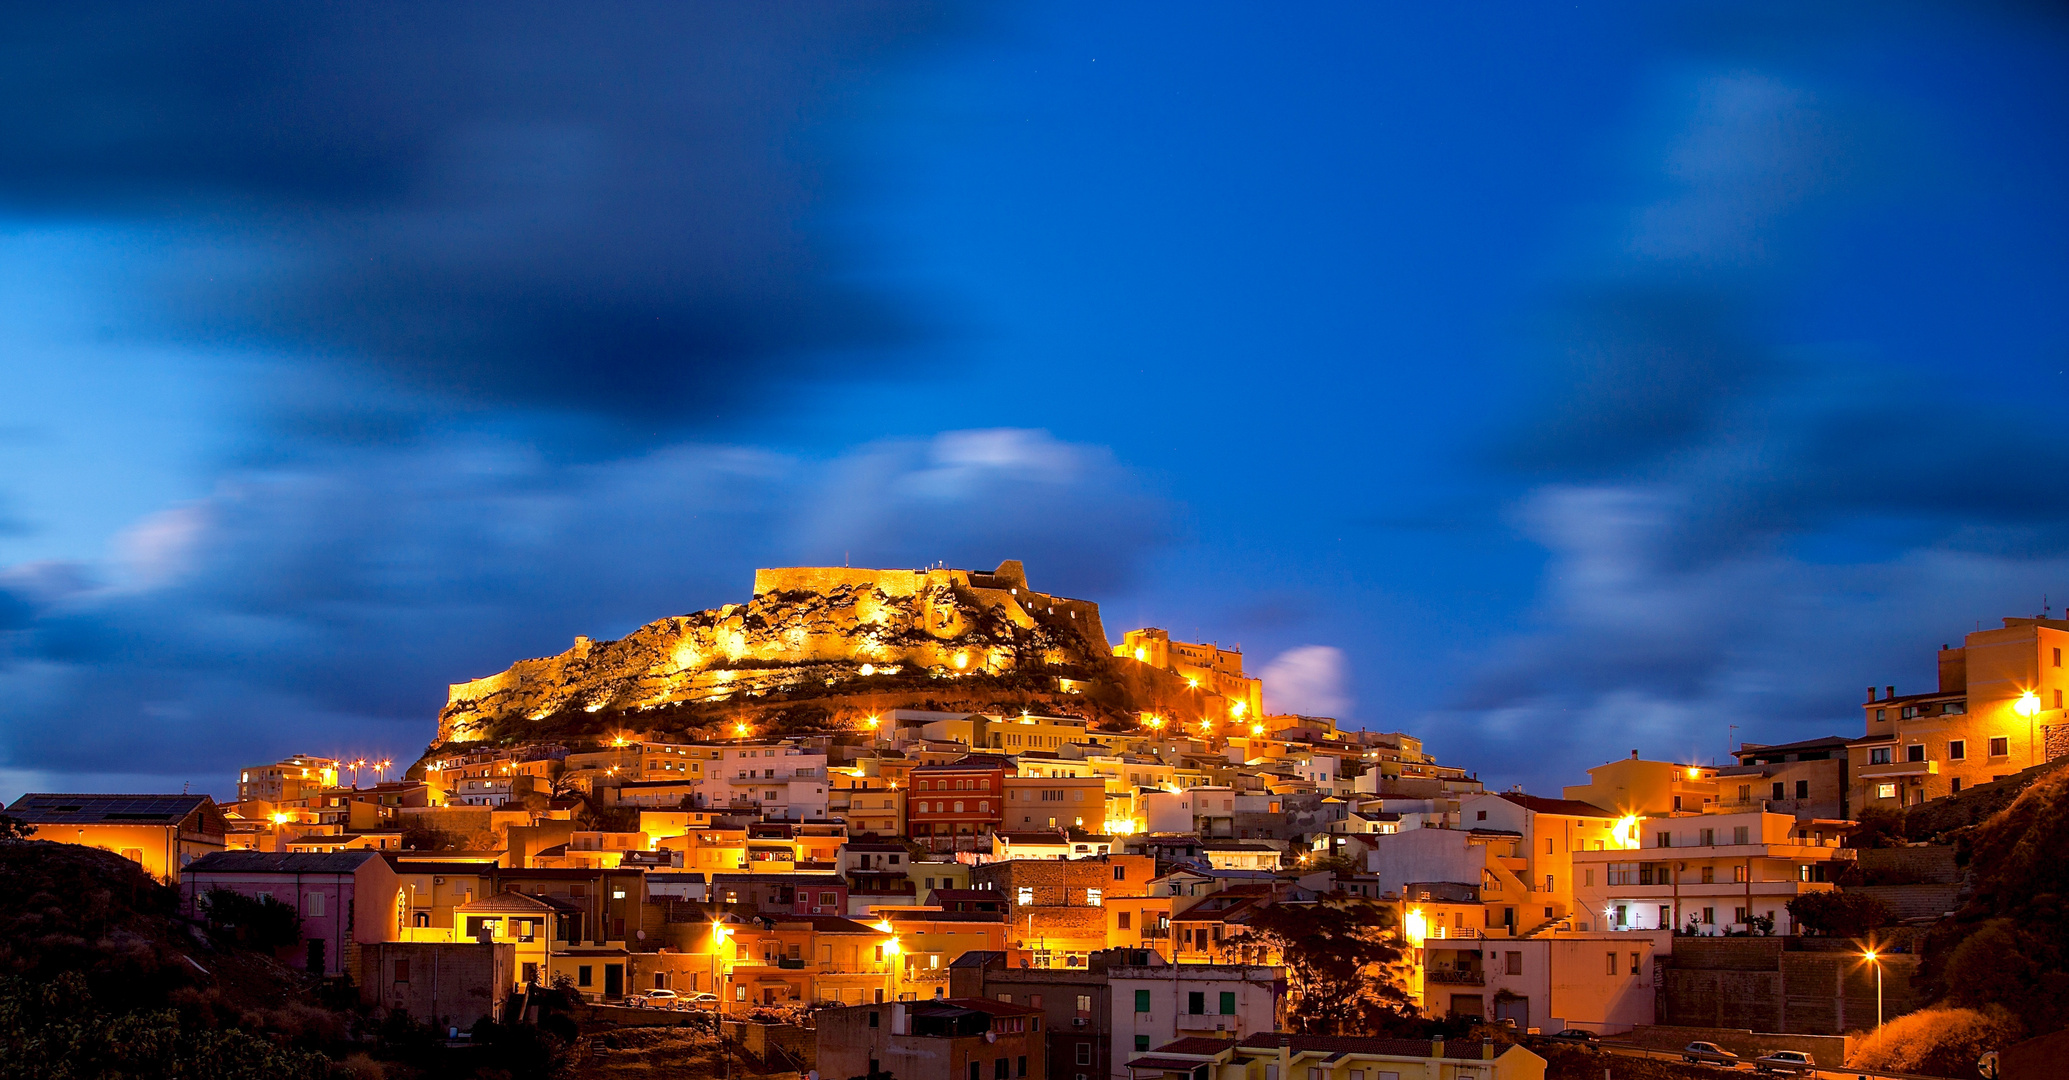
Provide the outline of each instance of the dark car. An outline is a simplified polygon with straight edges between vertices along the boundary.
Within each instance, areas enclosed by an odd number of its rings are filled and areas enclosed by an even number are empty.
[[[1737,1068],[1739,1056],[1722,1048],[1713,1042],[1697,1041],[1687,1044],[1682,1053],[1684,1061],[1691,1063],[1702,1063]]]
[[[1596,1034],[1585,1029],[1569,1027],[1553,1034],[1549,1038],[1579,1043],[1594,1043],[1597,1038]]]

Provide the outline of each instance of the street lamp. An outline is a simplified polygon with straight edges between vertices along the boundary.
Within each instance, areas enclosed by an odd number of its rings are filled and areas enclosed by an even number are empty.
[[[891,985],[891,999],[894,1003],[899,1000],[899,970],[902,947],[898,937],[892,936],[883,944],[883,952],[890,965]]]
[[[1876,974],[1877,998],[1877,1016],[1876,1045],[1879,1051],[1881,1036],[1881,1029],[1883,1022],[1883,1000],[1882,971],[1880,967],[1878,953],[1871,947],[1864,952],[1864,959],[1874,967]]]
[[[712,925],[711,935],[712,981],[712,992],[716,1000],[715,1014],[724,1012],[726,1006],[726,1001],[719,987],[719,974],[720,952],[729,933],[723,924],[715,920]]]

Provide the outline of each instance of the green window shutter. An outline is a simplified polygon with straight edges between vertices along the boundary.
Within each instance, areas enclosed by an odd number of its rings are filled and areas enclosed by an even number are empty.
[[[1140,1013],[1147,1013],[1151,1011],[1150,1004],[1150,991],[1145,989],[1139,989],[1134,992],[1135,1012]]]
[[[1232,1016],[1236,1014],[1236,993],[1224,991],[1219,993],[1219,1015]]]

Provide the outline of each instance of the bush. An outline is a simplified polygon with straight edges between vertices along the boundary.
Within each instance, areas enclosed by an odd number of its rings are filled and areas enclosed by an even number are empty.
[[[235,1029],[205,1029],[183,1024],[175,1011],[167,1009],[110,1014],[98,1007],[79,973],[67,973],[40,985],[0,975],[0,1074],[15,1080],[68,1080],[79,1076],[102,1080],[142,1080],[165,1077],[209,1077],[224,1080],[323,1080],[331,1069],[322,1055],[280,1046],[270,1040]]]
[[[1984,1009],[1930,1008],[1895,1018],[1864,1038],[1846,1065],[1851,1069],[1871,1069],[1962,1078],[1979,1077],[1978,1060],[1987,1051],[2004,1049],[2023,1038],[2024,1026],[2006,1010],[1993,1006]]]
[[[202,915],[213,929],[233,935],[249,948],[269,949],[293,945],[300,941],[300,914],[294,906],[268,897],[262,898],[252,897],[223,888],[210,889],[200,902]]]
[[[1878,898],[1862,894],[1837,891],[1822,891],[1800,895],[1786,905],[1799,930],[1815,935],[1858,938],[1893,921],[1893,913],[1888,904]]]

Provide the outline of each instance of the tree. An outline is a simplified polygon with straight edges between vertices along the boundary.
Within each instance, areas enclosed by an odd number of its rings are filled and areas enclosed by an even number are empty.
[[[1787,904],[1793,920],[1800,929],[1815,935],[1858,938],[1892,921],[1893,913],[1889,905],[1880,899],[1866,894],[1828,890],[1800,895]]]
[[[300,914],[294,906],[268,897],[251,897],[225,888],[213,888],[203,897],[200,905],[204,918],[217,931],[235,935],[243,943],[254,948],[269,949],[295,944],[300,940]]]
[[[2021,1038],[2025,1028],[2006,1009],[1991,1007],[1983,1010],[1931,1008],[1896,1017],[1862,1040],[1859,1048],[1846,1062],[1848,1069],[1871,1069],[1949,1077],[1978,1078],[1977,1062],[1984,1053],[2010,1046]]]
[[[1398,1028],[1409,1016],[1412,1001],[1399,980],[1404,945],[1396,930],[1392,909],[1361,900],[1309,905],[1274,904],[1259,911],[1229,943],[1234,946],[1261,945],[1280,956],[1288,981],[1288,1023],[1303,1034],[1366,1034]]]
[[[0,842],[27,840],[36,831],[36,827],[10,815],[0,814]]]

